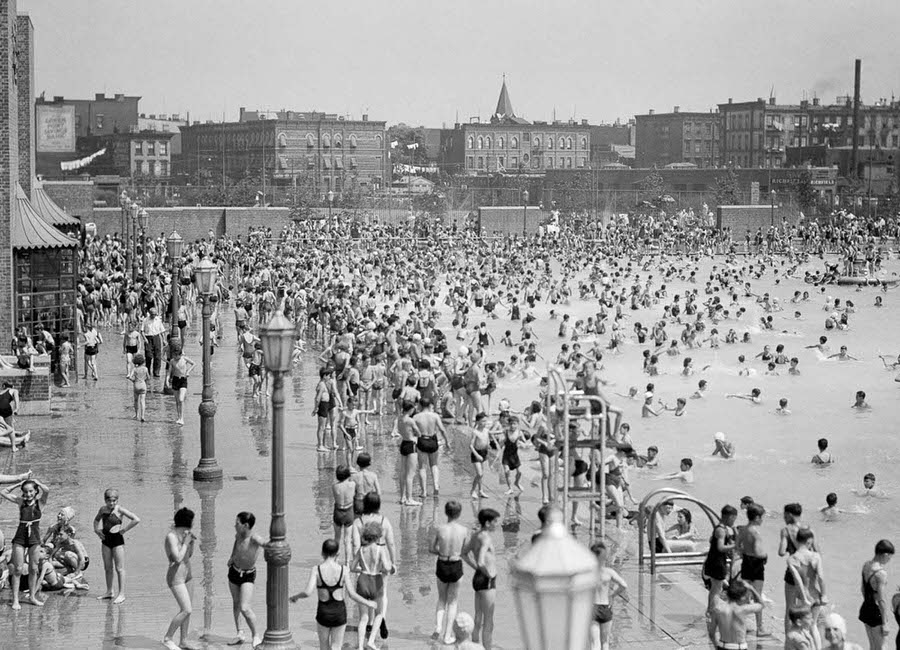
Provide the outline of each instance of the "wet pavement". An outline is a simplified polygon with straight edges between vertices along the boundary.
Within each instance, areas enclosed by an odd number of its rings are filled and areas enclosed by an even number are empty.
[[[235,513],[248,509],[257,515],[257,532],[268,539],[271,409],[268,399],[251,398],[246,372],[236,352],[234,330],[224,321],[224,338],[212,358],[217,403],[216,438],[218,460],[225,474],[221,484],[194,484],[191,473],[199,458],[200,353],[195,333],[189,333],[186,353],[199,364],[190,378],[184,428],[174,424],[174,399],[161,393],[162,379],[156,379],[147,400],[147,423],[135,422],[118,334],[104,329],[106,342],[99,356],[100,381],[82,380],[68,389],[54,389],[52,416],[22,417],[17,427],[32,429],[32,443],[13,458],[7,449],[0,452],[0,471],[10,473],[32,469],[52,490],[41,529],[54,522],[56,512],[65,505],[76,508],[74,524],[93,561],[86,574],[92,589],[67,595],[50,594],[43,609],[25,605],[17,614],[8,609],[9,590],[0,593],[0,648],[158,648],[167,624],[177,609],[165,582],[166,561],[162,544],[175,509],[186,506],[195,510],[199,545],[194,554],[194,613],[191,638],[202,648],[223,648],[235,632],[226,577]],[[391,422],[387,418],[364,439],[385,492],[383,511],[395,527],[400,565],[398,575],[387,580],[389,636],[383,648],[442,647],[429,640],[433,626],[436,591],[433,574],[434,558],[426,551],[432,525],[443,521],[443,500],[452,497],[464,502],[463,522],[473,525],[478,506],[468,498],[471,477],[466,438],[451,434],[452,450],[441,450],[441,500],[429,499],[421,508],[400,507],[397,483],[399,456],[387,430]],[[301,590],[318,559],[322,540],[333,535],[331,485],[337,457],[315,452],[315,421],[310,415],[316,367],[314,354],[309,352],[286,383],[286,488],[288,539],[293,552],[290,568],[291,592]],[[705,597],[694,575],[676,573],[652,579],[630,562],[619,567],[629,584],[629,601],[616,601],[612,647],[666,648],[707,646],[702,616]],[[525,479],[526,492],[518,498],[506,497],[495,470],[489,471],[484,484],[489,497],[481,503],[503,513],[502,528],[496,536],[499,566],[495,648],[520,648],[517,619],[508,584],[507,563],[535,531],[541,492]],[[141,524],[126,535],[127,599],[121,606],[95,599],[104,590],[100,545],[90,528],[106,488],[118,488],[121,504],[141,517]],[[316,647],[314,599],[291,605],[291,629],[300,647]],[[263,630],[265,626],[265,565],[261,557],[253,605]],[[0,508],[0,526],[9,540],[17,517],[11,504]],[[473,612],[473,600],[468,571],[461,594],[461,610]],[[348,630],[344,647],[356,647],[356,634]]]

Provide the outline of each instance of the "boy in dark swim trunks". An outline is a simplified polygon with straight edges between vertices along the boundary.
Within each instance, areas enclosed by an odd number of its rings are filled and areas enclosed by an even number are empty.
[[[453,643],[452,626],[457,613],[458,605],[459,582],[463,575],[462,554],[469,541],[469,530],[457,521],[463,508],[457,500],[449,500],[445,505],[444,511],[448,521],[435,529],[429,548],[431,553],[437,555],[436,573],[438,593],[438,599],[435,616],[435,628],[432,638],[441,640],[448,645]]]
[[[491,534],[496,528],[500,515],[496,510],[485,508],[479,511],[478,518],[480,529],[470,540],[463,552],[463,560],[475,570],[472,583],[475,594],[475,611],[472,641],[481,642],[486,650],[491,650],[494,624],[494,615],[496,592],[496,558]]]
[[[759,529],[765,514],[765,509],[757,503],[749,503],[745,510],[748,521],[747,526],[739,527],[737,545],[741,553],[741,562],[740,575],[741,579],[750,584],[757,593],[762,594],[764,586],[765,568],[767,561],[767,554],[764,550],[762,537]],[[772,633],[764,629],[762,611],[756,611],[757,636],[768,636]]]
[[[262,638],[258,631],[256,615],[251,608],[253,588],[257,573],[255,565],[260,549],[265,546],[265,540],[252,530],[256,520],[252,512],[241,512],[236,515],[235,526],[235,539],[228,565],[228,582],[233,604],[233,613],[237,636],[229,645],[238,645],[244,642],[245,638],[241,625],[242,618],[246,621],[254,647],[262,642]]]
[[[725,582],[729,576],[729,564],[735,545],[735,534],[733,528],[737,515],[737,511],[732,505],[724,505],[721,511],[721,522],[715,526],[710,541],[710,546],[707,557],[703,565],[703,575],[709,582],[709,589],[707,615],[713,611],[723,592]]]
[[[591,650],[607,650],[611,647],[609,640],[613,615],[611,604],[612,598],[627,589],[627,584],[621,576],[614,570],[606,566],[607,554],[606,545],[602,542],[597,542],[591,546],[591,550],[597,558],[599,568],[595,598],[593,621],[591,625]]]

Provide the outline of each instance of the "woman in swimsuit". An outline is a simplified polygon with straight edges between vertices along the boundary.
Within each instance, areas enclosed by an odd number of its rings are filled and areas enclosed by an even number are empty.
[[[133,419],[145,422],[147,383],[150,377],[150,373],[145,364],[144,356],[139,353],[134,355],[133,360],[133,364],[127,377],[133,384],[133,394],[135,415]]]
[[[320,650],[340,650],[343,646],[343,639],[347,621],[345,594],[364,607],[371,608],[377,607],[376,603],[357,594],[352,581],[347,580],[347,568],[337,561],[339,546],[335,540],[329,539],[322,544],[323,561],[311,571],[306,588],[290,597],[291,602],[308,597],[315,592],[318,600],[316,619]]]
[[[335,471],[336,481],[332,487],[334,502],[333,523],[335,537],[339,542],[343,550],[345,560],[349,561],[352,541],[351,528],[354,521],[354,500],[356,488],[355,482],[350,479],[351,473],[349,467],[345,465],[339,465]]]
[[[383,533],[381,525],[376,521],[370,521],[363,526],[360,538],[361,545],[357,551],[350,569],[351,572],[359,573],[356,585],[357,594],[377,602],[377,609],[361,607],[358,630],[365,630],[365,634],[358,634],[358,650],[375,647],[375,631],[384,619],[384,598],[385,594],[384,581],[385,576],[393,573],[394,569],[390,561],[386,548],[380,543]]]
[[[518,420],[515,416],[510,416],[505,419],[504,426],[504,443],[502,453],[502,464],[505,470],[508,488],[506,494],[511,496],[515,491],[522,492],[521,481],[521,463],[518,453],[518,448],[519,442],[522,438],[522,434],[517,428]],[[512,480],[512,473],[515,472],[515,481]]]
[[[194,512],[187,508],[181,508],[174,514],[174,529],[167,534],[165,541],[165,549],[168,562],[166,581],[176,600],[179,610],[170,623],[162,644],[170,650],[191,649],[196,647],[187,641],[192,610],[192,595],[193,587],[190,561],[196,538],[191,530],[194,518]],[[173,639],[175,633],[180,627],[180,641],[177,645]]]
[[[531,433],[531,439],[537,451],[541,469],[541,480],[542,502],[547,505],[556,493],[555,478],[555,460],[557,449],[554,436],[549,427],[541,405],[539,401],[533,401],[526,416],[526,423]]]
[[[29,603],[41,607],[44,603],[36,597],[40,589],[38,574],[41,564],[39,555],[41,539],[39,524],[43,508],[46,504],[49,496],[49,488],[35,479],[30,478],[30,472],[23,480],[6,488],[0,493],[1,497],[17,505],[20,511],[18,527],[12,541],[12,557],[10,565],[12,600],[11,608],[15,610],[22,609],[19,600],[19,588],[23,566],[27,553],[29,570],[29,584],[34,586],[30,590]],[[14,496],[10,493],[17,488],[21,488],[21,495]]]
[[[87,379],[87,374],[90,369],[94,381],[98,380],[98,373],[96,365],[96,357],[99,351],[99,347],[103,342],[103,338],[92,323],[83,334],[85,346],[84,352],[85,364],[85,370],[84,379]]]
[[[125,602],[124,533],[138,525],[141,521],[136,515],[120,506],[118,502],[119,498],[118,492],[113,489],[107,489],[104,494],[105,505],[99,509],[93,524],[95,532],[101,540],[106,584],[106,592],[96,599],[101,600],[114,599],[114,604]],[[113,593],[113,568],[118,576],[118,596]]]
[[[13,430],[14,424],[13,415],[18,411],[19,403],[19,392],[14,388],[12,383],[8,381],[4,381],[2,385],[2,390],[0,390],[0,416],[7,425]],[[11,433],[11,442],[15,442],[12,439],[13,434]],[[12,449],[15,450],[15,445],[12,445]]]
[[[183,410],[187,392],[187,380],[190,372],[196,364],[190,359],[183,355],[182,345],[180,341],[173,340],[171,344],[172,358],[169,368],[169,373],[167,377],[167,382],[175,394],[176,402],[176,423],[180,425],[184,424]]]

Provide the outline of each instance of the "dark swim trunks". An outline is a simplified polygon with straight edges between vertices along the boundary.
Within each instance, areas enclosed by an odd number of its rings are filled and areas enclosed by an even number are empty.
[[[484,591],[494,589],[496,589],[496,576],[489,576],[486,572],[481,569],[477,569],[472,580],[472,586],[474,591]]]
[[[600,624],[608,623],[612,620],[613,614],[610,605],[606,604],[594,604],[594,621]]]
[[[742,560],[740,574],[741,579],[748,582],[759,581],[763,581],[765,574],[765,566],[767,562],[767,558],[763,558],[752,556],[742,555]]]
[[[256,569],[254,568],[247,571],[241,571],[232,566],[229,566],[228,577],[229,582],[235,585],[239,586],[245,583],[254,583],[256,576]]]
[[[442,582],[449,584],[458,582],[463,577],[463,566],[461,560],[448,560],[438,559],[436,565],[436,577]]]
[[[416,449],[416,443],[411,440],[402,440],[400,444],[400,454],[403,456],[407,456],[415,453]]]
[[[472,463],[481,463],[487,461],[489,452],[488,448],[482,450],[476,450],[477,453],[470,452],[470,459]]]

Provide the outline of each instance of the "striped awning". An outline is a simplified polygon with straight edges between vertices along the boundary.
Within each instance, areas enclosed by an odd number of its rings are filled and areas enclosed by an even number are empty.
[[[31,205],[42,218],[51,225],[59,227],[72,226],[76,226],[80,227],[81,221],[77,218],[69,215],[56,204],[49,196],[44,189],[41,182],[33,179],[32,188]]]
[[[32,206],[22,186],[17,184],[17,200],[11,222],[11,241],[13,250],[25,250],[47,248],[57,248],[76,247],[79,243],[74,239],[69,237],[43,219]]]

